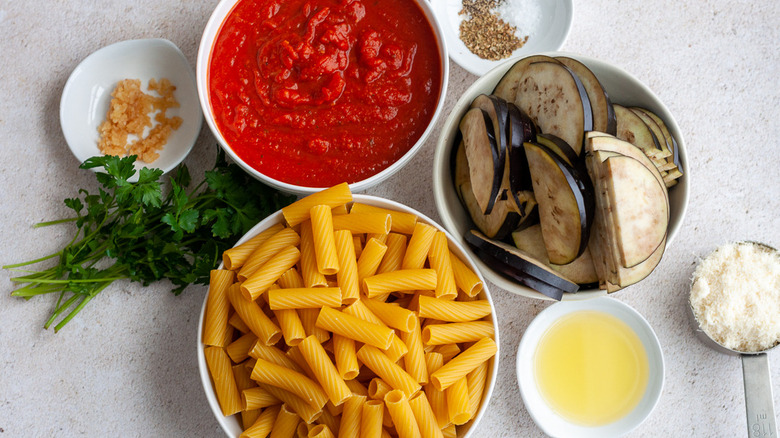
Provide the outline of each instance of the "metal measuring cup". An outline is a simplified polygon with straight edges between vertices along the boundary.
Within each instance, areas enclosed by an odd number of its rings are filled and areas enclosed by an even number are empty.
[[[696,317],[689,297],[688,306],[689,321],[696,335],[704,344],[717,351],[729,355],[740,356],[742,360],[743,376],[747,419],[748,437],[777,437],[777,429],[768,359],[767,352],[780,344],[778,339],[773,346],[764,350],[755,352],[746,352],[730,349],[713,340],[701,327]],[[777,252],[776,248],[757,242],[741,242],[737,244],[755,244],[772,251]]]

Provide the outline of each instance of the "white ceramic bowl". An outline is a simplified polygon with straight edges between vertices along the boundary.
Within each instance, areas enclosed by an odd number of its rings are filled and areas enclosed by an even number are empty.
[[[660,398],[664,382],[664,359],[660,344],[653,330],[643,316],[629,306],[614,298],[602,297],[593,300],[555,303],[539,313],[527,328],[519,344],[516,363],[518,384],[525,407],[536,424],[547,434],[553,437],[582,438],[604,438],[622,436],[639,426],[652,412]],[[647,354],[648,364],[648,380],[645,392],[637,405],[630,413],[613,423],[596,427],[587,427],[569,422],[549,407],[540,393],[534,377],[534,358],[537,345],[547,330],[562,317],[571,313],[588,310],[604,312],[620,319],[634,331],[642,343]]]
[[[468,109],[474,98],[483,93],[490,94],[505,72],[513,65],[515,61],[508,61],[481,77],[470,86],[460,98],[445,121],[437,142],[433,165],[433,186],[435,203],[443,225],[453,234],[458,242],[464,245],[471,256],[477,259],[477,264],[488,279],[503,289],[529,298],[551,299],[536,291],[508,279],[479,260],[474,252],[465,243],[463,235],[474,226],[471,219],[459,200],[453,185],[450,164],[450,158],[458,130],[459,121]],[[678,180],[678,184],[669,189],[670,205],[670,219],[666,244],[667,248],[672,244],[682,225],[688,204],[690,177],[685,142],[681,131],[675,119],[669,110],[647,86],[623,69],[590,57],[568,53],[545,53],[550,56],[569,56],[582,62],[594,72],[607,92],[612,102],[627,106],[639,106],[649,109],[664,120],[673,136],[678,142],[679,154],[684,175]],[[574,294],[564,293],[563,300],[579,300],[605,295],[606,291],[595,289],[582,289]]]
[[[217,5],[206,25],[200,44],[196,64],[196,72],[197,88],[201,105],[207,124],[223,149],[236,163],[252,176],[268,185],[285,192],[301,195],[306,195],[320,191],[325,187],[311,187],[287,183],[267,176],[252,167],[238,156],[232,149],[220,132],[216,124],[212,109],[209,87],[209,67],[213,45],[222,24],[234,7],[240,0],[221,0]],[[441,87],[435,111],[424,132],[413,146],[398,160],[380,172],[362,180],[350,184],[350,188],[353,192],[359,192],[376,185],[385,180],[409,162],[422,147],[432,132],[442,111],[448,86],[449,68],[448,50],[440,23],[435,14],[428,0],[413,0],[418,4],[427,18],[436,37],[441,63]]]
[[[458,429],[464,432],[461,438],[466,438],[472,436],[480,420],[484,416],[495,386],[498,372],[498,362],[500,355],[499,326],[495,317],[496,313],[488,286],[472,258],[465,250],[464,246],[456,241],[444,228],[416,210],[396,202],[374,196],[355,194],[352,200],[365,204],[417,215],[419,221],[429,224],[446,233],[450,244],[451,251],[459,257],[479,276],[483,283],[483,288],[477,297],[489,300],[492,310],[490,318],[493,325],[495,334],[494,339],[498,347],[496,354],[490,361],[488,372],[488,379],[483,400],[477,413],[472,420]],[[215,417],[228,437],[238,437],[242,431],[237,416],[226,417],[222,415],[205,360],[204,351],[204,346],[202,342],[203,324],[208,293],[204,298],[199,319],[197,338],[197,356],[200,378],[209,404]],[[275,224],[284,222],[281,210],[264,219],[243,236],[236,244],[240,244]]]
[[[525,3],[538,14],[538,20],[534,23],[532,32],[524,46],[514,51],[509,59],[516,59],[535,53],[556,51],[560,49],[569,34],[573,17],[573,5],[571,0],[530,0]],[[434,9],[441,23],[451,57],[459,65],[472,74],[480,76],[506,61],[504,60],[493,61],[481,58],[470,51],[459,37],[459,26],[465,15],[458,15],[462,8],[462,0],[432,0]],[[518,35],[527,35],[522,29],[518,28]]]
[[[202,114],[198,104],[194,73],[187,60],[176,45],[166,39],[143,39],[122,41],[100,49],[83,60],[72,73],[63,90],[60,105],[60,120],[63,133],[72,152],[81,163],[93,156],[102,155],[97,145],[99,140],[98,126],[105,120],[111,99],[111,94],[119,81],[125,79],[140,79],[144,91],[150,79],[168,78],[176,88],[174,96],[180,104],[180,108],[170,108],[166,113],[169,117],[178,116],[182,118],[182,125],[171,134],[158,159],[151,163],[135,162],[136,170],[145,167],[159,168],[166,172],[175,168],[191,151],[202,127]],[[137,173],[132,180],[137,180]]]

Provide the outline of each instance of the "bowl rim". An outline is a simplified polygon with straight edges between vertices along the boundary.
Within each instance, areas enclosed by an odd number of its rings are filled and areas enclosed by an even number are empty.
[[[211,109],[211,101],[208,84],[208,68],[214,42],[226,18],[241,0],[220,0],[208,20],[201,38],[196,59],[196,85],[200,104],[206,123],[222,149],[248,174],[270,186],[287,193],[306,195],[320,191],[328,187],[310,187],[292,184],[272,178],[253,168],[235,153],[224,138],[216,124]],[[446,38],[440,23],[428,0],[412,0],[419,6],[429,23],[436,39],[440,57],[441,77],[441,86],[434,113],[426,128],[412,147],[396,161],[381,171],[365,179],[348,184],[353,192],[360,192],[376,185],[393,175],[412,159],[423,147],[434,130],[444,109],[449,79],[449,56]]]
[[[170,51],[186,69],[186,75],[191,82],[192,89],[197,95],[196,86],[196,78],[191,66],[180,48],[170,40],[163,38],[139,38],[120,41],[101,47],[88,55],[78,63],[69,76],[62,90],[59,105],[59,118],[61,130],[70,150],[80,163],[93,156],[92,154],[82,154],[82,147],[76,146],[79,142],[75,137],[67,117],[73,91],[84,72],[100,59],[107,56],[115,56],[129,51],[136,53],[148,53],[150,49]],[[160,168],[164,174],[176,168],[187,157],[194,147],[202,127],[203,115],[200,108],[197,108],[197,120],[193,120],[194,125],[193,130],[195,134],[192,139],[167,166],[159,167],[156,162],[146,163],[137,160],[135,164],[136,174],[127,180],[131,182],[137,182],[139,175],[138,171],[142,168]],[[179,84],[176,89],[184,89]],[[101,168],[91,168],[96,172]]]
[[[621,436],[635,430],[649,417],[659,402],[665,381],[665,360],[660,342],[652,327],[642,314],[629,305],[615,298],[609,297],[601,297],[590,300],[582,301],[557,302],[547,307],[533,319],[526,329],[518,346],[515,367],[519,389],[525,408],[537,426],[550,436],[593,438],[608,436]],[[645,393],[633,410],[620,419],[605,425],[594,427],[578,425],[563,418],[544,402],[534,379],[534,366],[533,362],[538,342],[555,322],[570,314],[590,310],[604,312],[619,319],[628,325],[641,340],[648,358],[648,380]]]
[[[450,152],[459,119],[471,103],[468,96],[491,91],[497,83],[515,62],[522,58],[508,60],[492,69],[472,83],[454,105],[441,127],[434,151],[432,178],[434,201],[441,221],[447,230],[453,232],[458,242],[463,244],[490,281],[506,291],[529,298],[553,301],[550,297],[513,281],[505,277],[484,263],[465,243],[463,236],[455,233],[459,228],[447,208],[448,202],[445,193],[450,190]],[[679,155],[684,173],[670,195],[679,201],[680,207],[675,220],[668,226],[665,252],[670,247],[682,227],[689,203],[691,174],[687,153],[686,143],[675,117],[661,99],[645,84],[633,75],[616,65],[588,56],[570,52],[541,52],[540,55],[571,57],[580,61],[590,68],[609,70],[651,97],[660,114],[678,143]],[[606,290],[594,289],[583,289],[575,293],[564,293],[561,301],[578,301],[607,295]]]
[[[478,296],[483,297],[489,302],[491,309],[491,321],[494,327],[494,340],[497,346],[497,351],[491,360],[491,364],[488,372],[489,382],[485,390],[478,414],[467,423],[468,429],[462,438],[467,438],[472,436],[479,423],[486,413],[498,379],[499,361],[501,350],[499,334],[499,325],[495,307],[488,283],[474,262],[473,257],[463,249],[463,245],[454,240],[452,235],[443,227],[422,213],[413,208],[392,200],[376,196],[360,194],[353,194],[353,202],[359,202],[417,215],[418,220],[435,227],[447,236],[451,251],[460,257],[477,275],[483,284],[483,288]],[[240,430],[233,428],[238,425],[228,417],[223,416],[215,394],[204,355],[205,346],[202,342],[203,324],[208,296],[208,289],[206,289],[198,319],[196,350],[199,376],[207,401],[212,412],[227,437],[239,436]],[[240,244],[272,225],[283,221],[282,211],[278,210],[258,223],[237,241],[236,245]],[[236,435],[230,435],[233,430],[238,431]],[[219,268],[223,268],[224,264],[220,263]]]

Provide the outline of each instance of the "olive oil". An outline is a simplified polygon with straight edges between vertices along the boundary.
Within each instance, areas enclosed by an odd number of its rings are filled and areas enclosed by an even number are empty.
[[[628,325],[616,317],[600,311],[580,311],[566,315],[554,323],[543,335],[535,351],[534,374],[540,393],[551,408],[570,422],[586,426],[601,426],[618,420],[632,411],[643,397],[648,381],[648,357],[640,339]]]

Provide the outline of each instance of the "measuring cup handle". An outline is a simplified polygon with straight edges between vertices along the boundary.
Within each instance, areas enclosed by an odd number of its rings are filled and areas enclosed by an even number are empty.
[[[743,372],[747,417],[748,436],[752,438],[769,437],[777,437],[776,421],[773,402],[772,388],[770,379],[769,364],[766,353],[751,355],[741,354],[742,360]]]

